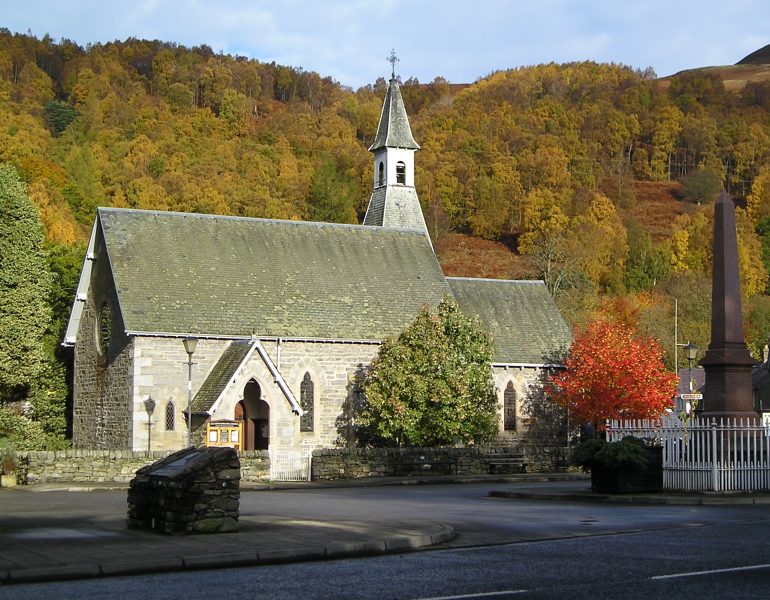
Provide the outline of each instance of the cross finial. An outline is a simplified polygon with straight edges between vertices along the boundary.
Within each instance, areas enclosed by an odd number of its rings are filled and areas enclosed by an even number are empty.
[[[388,62],[390,62],[392,66],[392,78],[395,78],[395,64],[400,61],[398,57],[396,56],[395,51],[396,50],[392,49],[390,54],[388,58],[387,57]]]

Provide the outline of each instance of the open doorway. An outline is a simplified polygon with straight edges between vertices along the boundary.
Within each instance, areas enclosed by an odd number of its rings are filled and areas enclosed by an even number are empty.
[[[244,450],[268,450],[270,440],[269,405],[261,397],[261,389],[257,381],[251,380],[244,386],[243,399],[236,405],[234,419],[243,421],[244,443]]]

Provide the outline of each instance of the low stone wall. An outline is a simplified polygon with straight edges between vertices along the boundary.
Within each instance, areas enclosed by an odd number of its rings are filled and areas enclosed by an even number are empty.
[[[321,449],[313,451],[312,478],[317,481],[379,476],[400,476],[442,474],[477,475],[490,473],[490,463],[496,459],[518,459],[511,462],[510,469],[496,468],[496,473],[521,471],[522,466],[529,472],[548,472],[563,471],[567,465],[568,449],[560,447],[519,446],[486,448],[401,448]],[[128,483],[139,469],[167,456],[170,452],[151,452],[76,450],[52,452],[22,452],[18,454],[21,474],[20,481],[29,484],[64,482],[96,483],[103,482]],[[270,461],[268,452],[263,450],[239,453],[242,482],[267,482],[270,478]]]
[[[499,460],[511,462],[507,472],[553,472],[566,470],[568,448],[547,448],[520,446],[500,448],[391,448],[321,449],[313,452],[312,467],[312,480],[351,479],[365,477],[455,474],[462,475],[490,474],[490,463]],[[506,472],[505,468],[497,468],[496,473]]]
[[[134,452],[125,450],[102,451],[98,450],[68,450],[52,452],[18,452],[22,482],[29,484],[52,483],[60,482],[97,483],[107,482],[128,483],[135,475],[137,470],[169,455],[171,452]],[[241,465],[241,481],[256,482],[269,481],[270,471],[270,459],[267,451],[250,451],[239,454]]]

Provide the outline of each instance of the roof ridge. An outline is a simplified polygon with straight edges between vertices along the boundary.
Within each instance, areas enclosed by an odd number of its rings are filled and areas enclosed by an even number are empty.
[[[459,280],[478,281],[498,283],[516,283],[534,285],[545,285],[544,280],[526,279],[509,279],[487,278],[447,276],[445,276],[447,280]]]
[[[311,227],[347,228],[361,230],[384,232],[389,230],[424,235],[423,231],[417,228],[399,227],[391,227],[385,228],[378,226],[349,223],[340,223],[283,219],[274,219],[255,217],[249,217],[233,215],[221,215],[202,213],[189,213],[178,211],[170,211],[113,207],[98,207],[96,212],[101,213],[111,212],[118,213],[128,213],[163,216],[216,220],[281,224],[299,227]]]

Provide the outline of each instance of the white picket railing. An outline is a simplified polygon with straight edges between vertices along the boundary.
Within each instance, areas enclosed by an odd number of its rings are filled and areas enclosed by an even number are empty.
[[[694,491],[745,491],[770,490],[770,428],[753,419],[723,419],[717,420],[693,419],[685,423],[675,418],[665,418],[658,420],[613,420],[607,422],[607,441],[618,441],[627,435],[654,440],[663,447],[663,487],[667,490]]]
[[[311,481],[311,474],[312,447],[283,447],[271,446],[269,450],[270,456],[270,479],[274,481]]]

